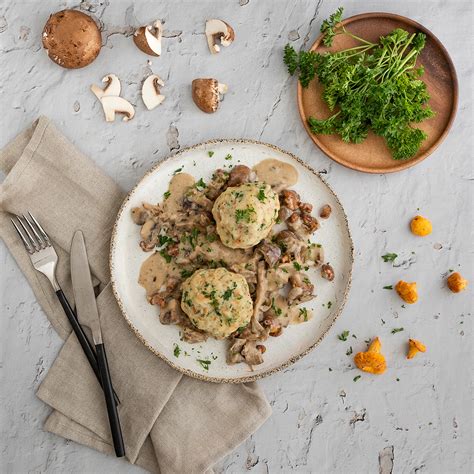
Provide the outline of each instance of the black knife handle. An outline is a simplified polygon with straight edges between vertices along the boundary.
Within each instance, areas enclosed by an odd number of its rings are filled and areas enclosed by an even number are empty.
[[[86,335],[66,297],[60,288],[56,293],[56,294],[64,310],[73,330],[76,335],[79,342],[100,384],[102,385],[99,369],[97,362],[96,354],[94,352],[93,348]],[[115,404],[119,404],[119,400],[116,394],[114,393]]]
[[[113,395],[113,388],[106,356],[105,348],[103,344],[98,344],[96,347],[97,357],[102,384],[105,397],[109,421],[113,441],[115,452],[117,457],[123,457],[125,454],[125,450],[117,408],[114,402]]]

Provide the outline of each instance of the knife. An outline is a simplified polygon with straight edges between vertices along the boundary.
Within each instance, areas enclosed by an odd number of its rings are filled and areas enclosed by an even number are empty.
[[[106,403],[108,416],[115,452],[117,457],[123,457],[125,452],[120,423],[116,405],[114,398],[114,393],[101,332],[99,317],[90,271],[84,237],[82,231],[76,231],[72,240],[70,256],[71,276],[77,315],[81,325],[89,327],[91,331],[97,354],[97,360],[101,381]]]

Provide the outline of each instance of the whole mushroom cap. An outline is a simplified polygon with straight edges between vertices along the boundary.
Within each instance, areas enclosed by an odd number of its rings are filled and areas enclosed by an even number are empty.
[[[100,51],[102,43],[101,33],[97,25],[93,19],[85,13],[75,10],[62,10],[50,16],[44,28],[42,38],[43,46],[47,51],[49,58],[57,64],[68,69],[82,68],[90,64],[98,55]]]

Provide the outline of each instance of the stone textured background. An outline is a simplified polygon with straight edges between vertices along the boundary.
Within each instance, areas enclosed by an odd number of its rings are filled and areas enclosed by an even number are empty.
[[[336,325],[317,350],[282,373],[261,382],[274,409],[273,417],[250,439],[218,465],[217,472],[285,473],[290,472],[395,472],[466,473],[472,470],[472,406],[471,402],[472,358],[472,202],[472,9],[470,1],[284,1],[242,0],[186,2],[116,1],[0,1],[0,147],[42,114],[49,116],[72,142],[128,190],[152,164],[182,147],[216,137],[246,137],[271,142],[300,156],[321,172],[339,196],[348,214],[356,249],[354,281],[349,301]],[[289,41],[297,48],[307,47],[317,38],[320,22],[341,4],[345,4],[346,16],[367,11],[390,11],[411,17],[427,26],[446,45],[456,66],[460,88],[459,110],[452,132],[434,155],[414,168],[395,175],[368,175],[354,172],[333,163],[315,147],[302,127],[296,105],[296,80],[288,76],[282,63],[282,47]],[[0,471],[7,473],[46,472],[139,472],[140,469],[41,431],[48,409],[33,395],[62,344],[51,328],[5,246],[0,245],[1,359]],[[104,47],[98,59],[84,70],[68,71],[54,65],[41,48],[41,30],[50,13],[69,6],[91,12],[102,24]],[[137,107],[133,122],[107,124],[89,87],[108,73],[116,73],[122,81],[123,95]],[[358,373],[346,351],[363,349],[365,339],[380,335],[388,361],[388,372],[378,377],[363,374],[360,380],[352,382]],[[220,111],[211,117],[200,112],[191,101],[190,86],[192,78],[208,76],[230,85]],[[148,58],[136,49],[130,37],[135,27],[158,18],[165,20],[164,54],[147,65]],[[206,18],[222,17],[236,29],[236,42],[217,56],[210,56],[203,32]],[[141,81],[152,71],[164,78],[166,102],[153,112],[146,111],[140,97]],[[419,283],[420,302],[404,309],[396,295],[381,288],[402,278]],[[450,294],[443,281],[449,268],[461,270],[471,281],[471,289],[459,295]],[[415,238],[408,230],[409,219],[418,212],[432,218],[435,231],[425,239]],[[429,352],[408,362],[404,357],[407,337],[417,337],[427,344]],[[379,257],[387,251],[401,254],[400,264],[394,268]],[[346,329],[358,336],[343,343],[336,335]],[[404,333],[390,334],[394,327],[405,327]]]

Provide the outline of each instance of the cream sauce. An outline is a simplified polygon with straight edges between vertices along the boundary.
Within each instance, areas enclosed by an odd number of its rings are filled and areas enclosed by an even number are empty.
[[[157,252],[155,252],[143,262],[141,266],[138,283],[144,288],[145,288],[147,296],[150,297],[160,291],[161,287],[165,284],[169,273],[168,265],[163,257]]]
[[[253,167],[253,169],[257,175],[258,179],[268,184],[273,188],[275,192],[279,192],[284,189],[292,186],[296,184],[298,180],[298,171],[291,165],[282,161],[270,158],[262,161]]]
[[[182,199],[184,195],[189,188],[195,184],[195,178],[189,174],[185,173],[178,173],[172,177],[169,186],[168,192],[170,193],[167,199],[163,200],[163,208],[164,212],[170,215],[175,213],[179,211],[182,207]]]

